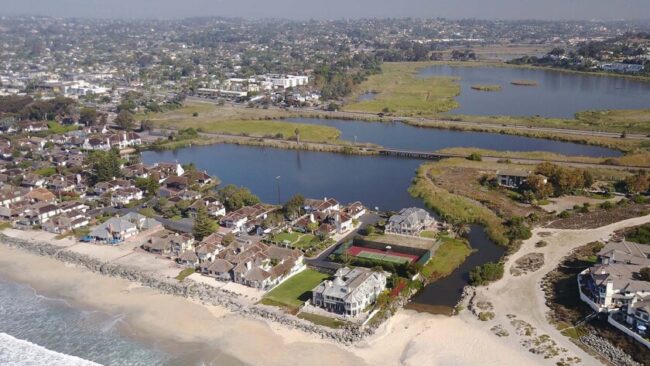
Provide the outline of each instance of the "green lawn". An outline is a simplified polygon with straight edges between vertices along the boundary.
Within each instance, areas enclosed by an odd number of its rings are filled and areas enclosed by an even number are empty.
[[[195,273],[195,269],[193,268],[187,268],[183,270],[175,277],[176,280],[181,281],[182,281],[189,276],[194,273]]]
[[[424,267],[421,274],[428,279],[435,279],[444,277],[452,273],[455,269],[459,267],[472,252],[472,250],[465,241],[451,238],[443,236],[441,239],[443,242],[432,258]]]
[[[284,243],[282,242],[286,241],[290,243],[293,243],[298,240],[301,236],[303,234],[295,232],[290,233],[286,232],[280,232],[282,233],[275,234],[273,237],[273,241],[279,244]]]
[[[310,313],[299,313],[297,316],[302,319],[309,321],[315,324],[324,326],[336,329],[340,328],[346,325],[346,322],[338,319],[328,317]]]
[[[314,242],[315,236],[311,234],[306,234],[301,236],[299,240],[295,243],[294,242],[293,246],[300,249],[307,249],[312,246],[312,244],[313,240]]]
[[[307,269],[292,277],[266,294],[262,299],[262,303],[267,305],[282,306],[295,310],[304,304],[311,296],[311,290],[324,280],[329,277],[328,275],[311,269]]]
[[[78,130],[80,128],[76,125],[66,126],[54,121],[49,121],[48,124],[49,132],[57,134],[60,134],[72,131]]]
[[[420,234],[421,237],[426,238],[434,239],[437,237],[437,233],[433,231],[422,231]]]

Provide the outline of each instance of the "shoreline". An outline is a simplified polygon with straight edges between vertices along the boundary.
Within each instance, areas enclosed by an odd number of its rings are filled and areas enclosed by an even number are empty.
[[[126,265],[112,263],[101,259],[97,257],[68,250],[64,247],[33,240],[29,241],[0,233],[0,246],[6,246],[60,262],[67,266],[78,267],[89,272],[107,277],[112,277],[126,280],[159,293],[173,296],[200,303],[218,307],[229,312],[250,318],[281,324],[291,328],[345,345],[350,345],[361,340],[374,332],[373,328],[354,326],[336,330],[317,325],[290,315],[278,309],[264,305],[254,304],[244,299],[237,293],[212,286],[208,284],[187,279],[181,282],[170,278],[166,278],[159,273],[143,270]]]
[[[225,366],[250,364],[281,365],[307,364],[320,366],[343,365],[412,365],[431,364],[444,365],[453,364],[467,366],[486,361],[488,365],[544,364],[541,360],[519,348],[501,342],[487,331],[476,329],[470,316],[456,317],[438,316],[401,309],[373,335],[353,346],[346,346],[268,321],[248,318],[238,314],[228,313],[217,307],[166,294],[145,287],[135,286],[128,280],[105,276],[62,263],[53,258],[44,257],[0,244],[0,275],[11,278],[15,282],[33,286],[38,292],[52,294],[74,305],[103,311],[109,314],[124,313],[126,322],[140,340],[198,353],[197,357],[207,358],[206,364]],[[464,351],[468,342],[472,345],[474,352]],[[39,271],[23,271],[30,267],[43,269]]]
[[[34,248],[34,242],[27,242],[23,248],[8,243],[5,234],[0,234],[0,275],[31,286],[40,292],[52,294],[78,306],[99,310],[111,315],[123,314],[128,325],[138,339],[164,346],[168,349],[190,350],[219,365],[259,364],[278,365],[305,363],[312,365],[420,365],[424,364],[469,366],[478,364],[491,365],[555,365],[559,360],[577,356],[590,365],[597,361],[581,350],[547,321],[544,294],[537,283],[567,251],[583,242],[606,237],[615,230],[650,220],[650,215],[623,221],[593,230],[572,230],[537,228],[534,237],[524,243],[521,250],[507,258],[506,269],[518,258],[533,250],[547,253],[546,265],[540,270],[520,276],[505,275],[503,279],[486,287],[480,287],[463,301],[458,315],[451,317],[400,309],[373,333],[353,344],[345,344],[304,331],[293,326],[254,316],[249,312],[233,312],[205,301],[198,301],[136,284],[128,272],[115,273],[105,266],[97,271],[62,260],[74,254],[52,244]],[[530,324],[551,338],[562,352],[549,358],[529,351],[530,337],[517,331],[515,320]],[[479,321],[474,310],[480,301],[491,302],[496,316],[493,320]],[[533,247],[536,239],[541,232],[551,232],[550,245],[542,249]],[[497,325],[510,331],[509,336],[500,336],[494,331]]]
[[[507,61],[493,61],[487,60],[465,61],[441,60],[443,61],[421,61],[423,67],[434,66],[467,67],[507,67],[538,70],[547,70],[566,73],[595,76],[608,77],[616,77],[635,80],[637,81],[650,83],[650,77],[646,76],[624,74],[602,71],[603,72],[584,71],[561,68],[549,66],[545,66],[530,64],[512,64]]]

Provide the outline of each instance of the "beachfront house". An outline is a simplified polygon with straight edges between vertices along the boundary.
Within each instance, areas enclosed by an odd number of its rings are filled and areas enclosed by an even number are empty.
[[[578,277],[580,298],[596,311],[601,312],[612,312],[632,303],[634,299],[644,298],[650,295],[650,282],[639,279],[639,273],[642,268],[650,267],[650,246],[638,244],[626,241],[610,241],[598,254],[599,263],[581,272]]]
[[[637,331],[641,335],[647,337],[650,333],[650,296],[640,297],[634,296],[625,311],[625,321]]]
[[[398,214],[390,217],[385,230],[388,233],[404,235],[418,236],[424,230],[432,226],[436,221],[431,217],[427,211],[417,208],[407,208],[401,210]]]
[[[138,234],[138,229],[136,225],[129,221],[122,218],[114,217],[94,228],[85,239],[85,241],[113,244],[118,244]]]
[[[353,317],[359,315],[370,305],[374,303],[377,297],[386,287],[387,278],[385,272],[360,267],[352,268],[345,267],[337,270],[334,279],[324,281],[312,290],[312,304],[328,311],[334,313],[348,317]]]

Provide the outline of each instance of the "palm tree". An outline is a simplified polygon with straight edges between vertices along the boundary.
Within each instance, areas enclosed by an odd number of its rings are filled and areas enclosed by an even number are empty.
[[[454,233],[459,237],[465,237],[470,233],[470,229],[469,225],[465,224],[459,224],[454,227]]]
[[[297,142],[300,142],[300,131],[297,127],[294,132],[296,139]]]

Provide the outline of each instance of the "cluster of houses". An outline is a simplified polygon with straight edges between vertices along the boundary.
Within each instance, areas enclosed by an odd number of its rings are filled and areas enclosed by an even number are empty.
[[[217,233],[212,236],[205,239],[197,249],[197,253],[210,253],[209,257],[202,261],[199,266],[200,272],[221,281],[230,281],[258,289],[266,290],[275,286],[287,278],[303,269],[305,265],[303,253],[299,250],[284,248],[256,241],[236,239],[227,246]]]
[[[69,149],[76,148],[87,150],[100,150],[107,151],[113,148],[121,149],[138,146],[142,144],[142,140],[139,134],[134,132],[116,131],[112,131],[104,125],[98,126],[84,126],[80,129],[61,134],[43,138],[35,136],[29,136],[25,138],[29,140],[43,141],[43,143],[51,142]],[[18,134],[29,135],[47,131],[49,130],[49,126],[46,122],[40,121],[19,121],[12,117],[7,117],[0,120],[0,134]]]
[[[320,237],[345,234],[352,231],[357,220],[366,213],[366,208],[359,202],[344,206],[333,198],[305,199],[295,218],[278,220],[280,207],[259,203],[228,212],[222,202],[209,192],[215,181],[208,173],[193,169],[187,170],[178,163],[160,163],[149,166],[138,163],[120,166],[121,176],[94,184],[87,159],[88,151],[116,148],[122,149],[140,144],[139,135],[127,132],[111,132],[100,126],[43,137],[28,136],[0,141],[0,217],[19,229],[39,229],[59,235],[75,232],[84,234],[80,241],[95,244],[118,245],[132,240],[143,250],[168,259],[216,280],[233,282],[266,291],[305,268],[303,250],[270,243],[274,232],[291,231],[316,234]],[[355,269],[344,268],[337,272],[334,280],[324,282],[314,290],[313,304],[332,312],[351,317],[357,316],[373,302],[386,287],[386,273],[359,268]],[[140,214],[137,210],[123,209],[134,203],[144,202],[145,192],[135,182],[140,179],[153,180],[157,185],[157,200],[165,199],[171,204],[186,201],[185,216],[191,220],[203,209],[221,226],[217,232],[198,241],[190,233],[173,231],[164,227],[160,220]],[[424,210],[409,209],[402,212],[403,222],[398,225],[394,219],[396,233],[412,234],[428,227],[434,222]],[[268,219],[272,213],[276,219],[269,224]]]
[[[585,270],[578,275],[579,293],[581,300],[588,304],[596,313],[609,313],[608,322],[639,341],[650,349],[650,340],[648,342],[650,322],[650,281],[640,275],[643,268],[650,268],[650,246],[635,243],[623,240],[612,240],[607,243],[598,254],[597,264]]]

